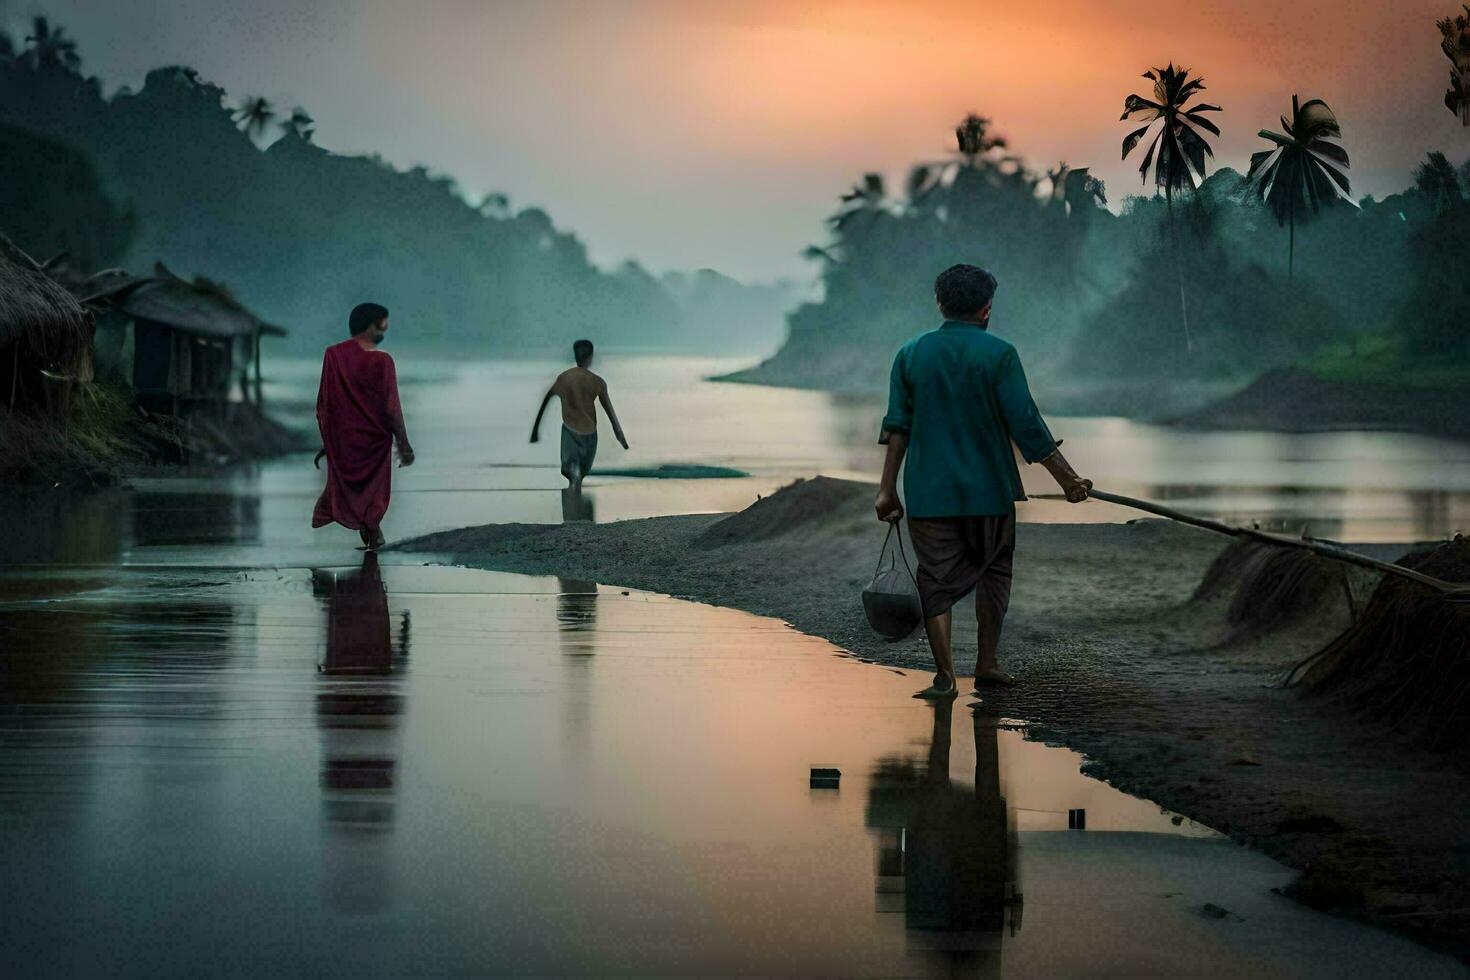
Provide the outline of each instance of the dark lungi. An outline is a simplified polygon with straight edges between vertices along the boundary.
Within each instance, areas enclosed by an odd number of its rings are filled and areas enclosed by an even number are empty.
[[[924,615],[931,618],[943,614],[973,589],[977,589],[977,610],[983,631],[991,623],[997,636],[1009,602],[1015,537],[1014,515],[930,518],[908,518],[910,533],[919,566],[917,581]]]

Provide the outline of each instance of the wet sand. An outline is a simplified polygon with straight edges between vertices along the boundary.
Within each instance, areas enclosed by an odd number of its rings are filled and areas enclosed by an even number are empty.
[[[1061,743],[1089,756],[1089,772],[1230,835],[1305,873],[1289,890],[1308,904],[1372,921],[1465,955],[1470,948],[1470,847],[1460,814],[1470,799],[1470,781],[1452,759],[1421,752],[1372,722],[1273,685],[1283,670],[1347,625],[1346,599],[1333,596],[1303,621],[1256,638],[1234,639],[1223,615],[1230,596],[1194,603],[1189,599],[1225,539],[1155,520],[1128,524],[1020,525],[1013,602],[1002,642],[1002,663],[1023,682],[1015,689],[985,694],[986,708],[1043,726]],[[871,485],[820,479],[785,490],[721,528],[725,515],[668,517],[601,525],[487,525],[420,537],[399,546],[460,564],[525,573],[550,573],[651,590],[773,617],[872,661],[922,671],[931,663],[922,638],[888,644],[867,629],[858,596],[871,573],[883,532],[871,516]],[[973,669],[974,612],[962,607],[956,627],[958,670]]]

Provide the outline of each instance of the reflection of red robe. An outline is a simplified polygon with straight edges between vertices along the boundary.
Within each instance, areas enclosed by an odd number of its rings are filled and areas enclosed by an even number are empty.
[[[317,418],[327,462],[327,483],[315,506],[311,525],[318,528],[333,521],[353,530],[377,529],[390,503],[393,432],[402,425],[394,362],[388,354],[375,349],[365,349],[352,338],[325,350],[317,407]]]

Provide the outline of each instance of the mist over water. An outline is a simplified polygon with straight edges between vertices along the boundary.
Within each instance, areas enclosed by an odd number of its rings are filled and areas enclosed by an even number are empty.
[[[598,361],[633,448],[624,454],[606,430],[579,511],[565,510],[554,437],[559,423],[552,408],[539,445],[526,442],[537,404],[563,363],[531,360],[446,361],[399,350],[397,364],[408,429],[419,456],[413,468],[395,470],[393,502],[383,527],[390,540],[483,523],[598,521],[739,510],[795,479],[821,475],[876,482],[882,462],[876,432],[885,406],[879,397],[703,381],[739,362],[712,359],[607,355]],[[1302,434],[1228,431],[1196,432],[1113,417],[1052,416],[1051,423],[1071,459],[1102,488],[1168,502],[1179,509],[1226,520],[1354,542],[1408,542],[1443,537],[1470,526],[1470,444],[1412,434],[1357,432]],[[137,479],[133,488],[81,500],[44,495],[21,497],[16,507],[28,514],[4,544],[11,560],[91,562],[114,556],[136,564],[159,560],[254,566],[339,559],[357,545],[356,534],[334,527],[311,530],[308,517],[324,479],[306,452],[224,472]],[[267,397],[284,421],[313,433],[318,360],[279,358],[269,361]],[[1019,520],[1047,522],[1127,521],[1143,515],[1096,501],[1076,506],[1050,498],[1056,487],[1041,467],[1021,467],[1028,492],[1041,497],[1018,505]],[[597,475],[600,468],[652,473],[671,464],[739,471],[749,476],[695,479]]]

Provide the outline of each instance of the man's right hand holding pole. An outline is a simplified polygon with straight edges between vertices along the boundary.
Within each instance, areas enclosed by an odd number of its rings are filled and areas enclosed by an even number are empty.
[[[1072,503],[1079,503],[1088,499],[1088,493],[1093,487],[1092,481],[1080,477],[1075,471],[1058,448],[1041,462],[1056,481],[1064,493],[1067,500]]]

